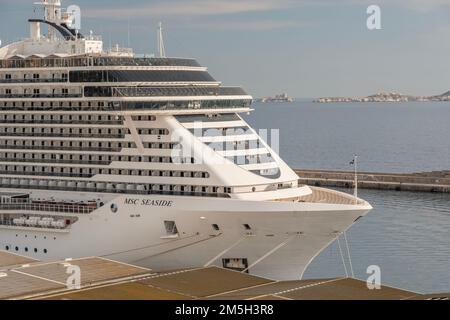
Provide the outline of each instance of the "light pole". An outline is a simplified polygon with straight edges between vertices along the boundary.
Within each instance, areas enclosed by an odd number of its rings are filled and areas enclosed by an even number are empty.
[[[353,161],[354,169],[354,194],[355,200],[357,199],[358,195],[358,183],[357,166],[357,161],[358,157],[355,153],[352,163]]]

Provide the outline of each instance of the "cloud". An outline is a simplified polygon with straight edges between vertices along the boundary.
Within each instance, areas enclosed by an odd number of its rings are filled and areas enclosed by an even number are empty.
[[[427,1],[419,0],[410,0],[406,2],[407,1],[396,0],[395,2],[397,5],[401,5],[408,8],[409,9],[420,12],[428,12],[433,11],[445,6],[449,6],[450,4],[450,0],[425,0]]]
[[[197,22],[189,24],[190,28],[221,30],[250,31],[265,31],[278,29],[293,28],[298,28],[308,26],[312,24],[300,21],[290,20],[258,20],[256,21],[239,21],[235,22],[229,21],[221,22],[223,21],[205,22]]]
[[[250,12],[261,12],[294,7],[299,5],[302,2],[298,0],[192,0],[188,1],[184,0],[176,0],[172,1],[161,1],[126,7],[107,7],[87,10],[83,12],[83,16],[90,17],[99,17],[113,19],[126,19],[130,17],[172,16],[196,16],[219,15],[232,14]]]
[[[322,7],[331,6],[335,7],[340,6],[360,6],[379,5],[380,7],[389,6],[393,6],[393,5],[420,12],[426,12],[435,10],[446,6],[450,6],[450,0],[338,0],[340,1],[332,0],[304,0],[303,2],[305,6],[324,6]]]
[[[33,4],[33,2],[28,0],[1,0],[1,4],[4,5],[24,5],[26,4],[30,6],[30,8]]]

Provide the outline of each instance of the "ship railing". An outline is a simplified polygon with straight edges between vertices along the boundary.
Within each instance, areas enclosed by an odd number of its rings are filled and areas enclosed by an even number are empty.
[[[98,35],[89,35],[85,37],[85,40],[102,41],[102,36]]]
[[[46,68],[55,67],[59,68],[74,67],[105,66],[175,66],[200,67],[197,61],[192,59],[174,58],[159,58],[115,57],[99,57],[78,56],[74,57],[66,58],[46,57],[37,59],[35,58],[24,58],[26,59],[16,58],[6,59],[0,60],[0,68]]]
[[[68,134],[56,133],[43,133],[21,132],[4,132],[0,131],[0,136],[19,136],[30,137],[28,136],[35,137],[56,137],[79,138],[90,138],[121,139],[125,138],[125,134],[99,134],[77,133]]]
[[[40,163],[51,163],[72,164],[76,164],[97,165],[108,165],[112,162],[108,161],[82,161],[74,160],[52,159],[45,159],[37,158],[33,159],[29,158],[30,159],[24,158],[0,158],[0,162],[16,162],[23,163],[21,162]]]
[[[247,93],[240,87],[150,87],[135,86],[131,87],[113,87],[113,96],[124,97],[137,97],[160,96],[213,96],[234,95],[238,96],[247,95]]]
[[[88,147],[71,147],[43,146],[45,147],[40,146],[36,146],[6,145],[0,145],[0,149],[7,149],[28,150],[47,150],[68,151],[88,151],[93,152],[91,151],[106,152],[119,152],[123,149],[121,148],[110,148],[104,147],[106,148]]]
[[[168,102],[142,101],[135,101],[115,102],[107,106],[79,106],[75,105],[69,106],[50,106],[47,104],[44,106],[19,105],[13,106],[9,104],[5,105],[0,105],[0,111],[83,111],[116,111],[149,110],[153,110],[158,111],[163,110],[168,111],[191,110],[202,110],[229,109],[250,108],[251,104],[251,99],[231,99],[225,101],[207,100],[200,102],[194,102],[178,101],[167,103]],[[2,95],[6,98],[15,98],[15,96],[8,96]],[[49,98],[56,98],[56,96],[52,96]]]
[[[0,120],[0,124],[80,124],[91,125],[95,124],[102,125],[123,125],[123,121],[118,121],[114,120],[110,121],[102,121],[72,120],[33,120],[29,119],[31,120]]]
[[[29,94],[2,94],[1,93],[0,98],[6,98],[4,99],[13,98],[81,98],[83,94],[39,94],[31,93]]]
[[[53,79],[54,78],[50,79],[0,79],[0,83],[12,83],[10,84],[19,83],[63,83],[68,82],[68,79],[66,77],[65,79],[61,78],[57,78]]]
[[[345,193],[330,189],[322,188],[318,187],[310,186],[312,193],[309,195],[299,197],[298,200],[302,202],[321,203],[331,204],[352,205],[364,205],[368,203],[364,200],[357,198],[350,194]]]

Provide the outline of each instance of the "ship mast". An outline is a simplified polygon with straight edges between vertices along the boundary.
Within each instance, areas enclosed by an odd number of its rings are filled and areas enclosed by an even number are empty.
[[[157,40],[158,44],[157,42],[159,54],[160,59],[161,58],[165,58],[166,56],[164,43],[163,36],[162,28],[162,24],[160,21],[158,27]]]

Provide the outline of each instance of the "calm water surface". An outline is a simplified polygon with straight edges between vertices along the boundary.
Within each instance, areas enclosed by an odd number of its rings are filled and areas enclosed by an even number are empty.
[[[390,172],[409,172],[450,169],[450,103],[378,103],[356,104],[316,104],[309,102],[298,102],[290,104],[254,104],[255,111],[244,117],[253,127],[265,129],[280,129],[280,155],[291,167],[351,170],[349,163],[354,153],[359,154],[360,170]],[[360,195],[374,206],[373,210],[353,226],[347,234],[355,276],[361,279],[367,278],[366,269],[368,265],[377,265],[381,267],[383,283],[419,292],[450,292],[450,194],[413,193],[370,190],[360,190]],[[315,259],[305,274],[305,278],[343,276],[345,272],[336,241]]]
[[[280,129],[280,154],[291,166],[300,168],[349,169],[348,164],[354,153],[359,155],[360,169],[368,171],[405,172],[450,169],[450,102],[412,103],[317,104],[309,102],[296,102],[284,104],[254,104],[254,111],[246,118],[253,127],[266,129],[273,128]]]

